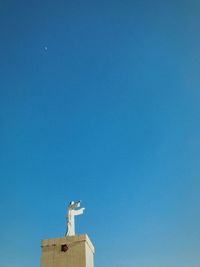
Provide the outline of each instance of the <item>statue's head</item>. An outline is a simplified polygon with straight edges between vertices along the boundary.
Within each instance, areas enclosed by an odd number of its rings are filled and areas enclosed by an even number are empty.
[[[68,209],[75,209],[79,207],[80,207],[80,201],[71,201],[68,206]]]

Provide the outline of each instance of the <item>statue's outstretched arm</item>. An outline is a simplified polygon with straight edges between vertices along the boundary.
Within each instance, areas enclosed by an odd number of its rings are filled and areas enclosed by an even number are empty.
[[[74,215],[79,215],[83,214],[85,208],[80,208],[82,209],[72,211],[74,212]]]

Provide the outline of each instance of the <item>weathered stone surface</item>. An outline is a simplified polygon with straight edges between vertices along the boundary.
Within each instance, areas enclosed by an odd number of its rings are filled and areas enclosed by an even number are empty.
[[[92,243],[87,235],[79,235],[75,236],[70,236],[58,238],[43,240],[41,242],[42,253],[41,258],[41,267],[94,267],[93,254],[94,256],[94,247]]]

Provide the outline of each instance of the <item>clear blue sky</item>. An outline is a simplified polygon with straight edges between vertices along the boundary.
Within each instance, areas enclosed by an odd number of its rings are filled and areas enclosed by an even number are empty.
[[[88,233],[96,248],[95,267],[199,267],[200,233],[200,193],[200,47],[200,2],[196,0],[136,1],[77,1],[51,0],[17,1],[8,0],[0,2],[0,202],[1,212],[0,227],[1,247],[0,251],[1,267],[35,267],[40,265],[40,239],[64,236],[66,205],[71,200],[81,200],[86,209],[84,215],[77,219],[77,233]]]

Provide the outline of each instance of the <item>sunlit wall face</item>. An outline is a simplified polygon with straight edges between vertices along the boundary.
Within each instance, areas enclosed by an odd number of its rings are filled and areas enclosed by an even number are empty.
[[[40,258],[40,239],[64,236],[66,229],[66,207],[71,200],[81,200],[86,212],[76,221],[76,233],[88,233],[96,248],[95,267],[125,266],[150,267],[196,267],[199,263],[200,234],[199,193],[200,110],[199,47],[200,5],[198,1],[56,1],[5,1],[1,3],[0,14],[0,188],[1,218],[0,222],[1,250],[1,265],[5,267],[39,266]]]

